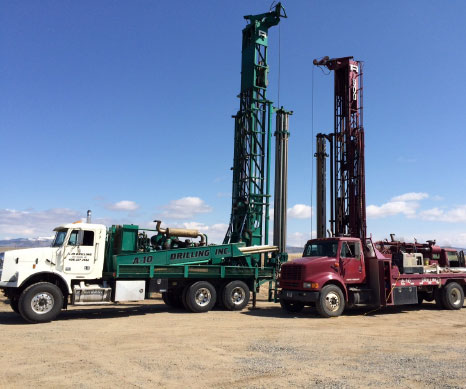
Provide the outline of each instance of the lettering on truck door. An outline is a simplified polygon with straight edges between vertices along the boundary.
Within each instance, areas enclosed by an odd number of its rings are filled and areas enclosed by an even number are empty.
[[[94,245],[95,239],[95,235],[94,231],[88,230],[80,230],[76,229],[71,231],[68,241],[64,249],[64,258],[63,262],[64,272],[71,274],[86,274],[90,273],[94,264],[95,254],[96,251]]]

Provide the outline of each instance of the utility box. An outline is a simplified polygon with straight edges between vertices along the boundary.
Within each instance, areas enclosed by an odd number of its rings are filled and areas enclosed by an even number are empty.
[[[424,274],[423,259],[423,255],[420,253],[398,253],[393,256],[393,261],[395,265],[397,265],[401,273],[406,274]]]
[[[417,288],[415,287],[396,287],[394,288],[393,289],[393,297],[394,305],[398,305],[417,304],[418,302]]]
[[[136,281],[116,281],[115,296],[115,301],[140,301],[145,299],[145,289],[146,281],[142,280],[138,280]]]

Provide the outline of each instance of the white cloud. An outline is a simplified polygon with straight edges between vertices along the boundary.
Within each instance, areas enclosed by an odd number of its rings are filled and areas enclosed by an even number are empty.
[[[442,247],[449,247],[466,248],[466,232],[456,231],[443,231],[439,232],[432,232],[432,235],[422,234],[422,233],[412,235],[420,242],[425,242],[428,240],[436,240],[436,244]],[[406,240],[413,242],[413,238],[409,239]]]
[[[139,206],[136,202],[127,200],[123,200],[112,204],[108,204],[106,207],[107,209],[117,211],[133,211],[138,210]]]
[[[396,201],[392,201],[381,205],[382,206],[370,205],[366,208],[366,213],[368,218],[381,218],[385,217],[399,214],[403,214],[406,216],[412,217],[414,216],[419,205],[417,202]]]
[[[438,208],[434,208],[430,209],[420,212],[419,216],[424,220],[433,221],[439,221],[453,223],[466,222],[466,205],[462,205],[455,208],[446,211],[442,209]]]
[[[192,217],[198,214],[211,212],[212,208],[204,202],[201,198],[197,197],[184,197],[179,199],[170,201],[167,205],[162,206],[163,211],[162,216],[166,218],[183,219],[193,218]]]
[[[311,239],[311,233],[295,232],[293,233],[288,233],[287,236],[287,246],[298,247],[304,247],[304,246],[307,242],[307,241]],[[314,231],[313,235],[315,238],[316,234],[315,231]]]
[[[218,244],[222,243],[228,228],[228,224],[219,223],[211,225],[206,225],[202,223],[194,222],[187,222],[182,224],[184,228],[192,229],[196,229],[200,232],[206,234],[208,237],[209,244],[214,243]]]
[[[437,244],[439,244],[443,246],[450,246],[455,247],[466,248],[466,233],[460,233],[452,234],[448,233],[450,234],[444,234],[439,237],[438,238]]]
[[[397,196],[393,197],[390,201],[379,206],[375,205],[369,205],[366,209],[366,213],[368,218],[381,218],[401,214],[411,218],[416,216],[416,211],[420,206],[419,201],[427,198],[430,196],[426,193],[420,192],[410,192]]]
[[[426,193],[420,192],[410,192],[392,198],[391,201],[419,201],[427,198],[430,196]]]
[[[43,211],[27,210],[0,209],[0,236],[5,237],[27,237],[49,236],[54,228],[60,225],[81,220],[84,215],[70,209],[64,208],[55,208]]]
[[[162,228],[172,227],[173,228],[181,228],[194,229],[198,231],[207,235],[209,244],[214,243],[218,244],[222,243],[228,228],[228,224],[219,223],[210,225],[194,221],[189,222],[177,223],[163,223]],[[152,221],[149,225],[153,225]]]
[[[303,219],[310,218],[312,215],[312,207],[304,204],[297,204],[287,210],[288,217],[298,219]]]

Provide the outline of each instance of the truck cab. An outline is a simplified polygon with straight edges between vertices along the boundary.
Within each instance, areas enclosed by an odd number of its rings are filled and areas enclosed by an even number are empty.
[[[306,242],[302,258],[283,264],[278,281],[281,289],[279,296],[282,307],[288,311],[297,312],[303,309],[304,305],[314,305],[323,316],[338,316],[343,311],[345,303],[348,299],[347,288],[352,285],[360,285],[365,283],[367,272],[362,242],[359,238],[343,237],[315,239]],[[323,294],[328,294],[328,298],[321,299]],[[373,248],[368,245],[369,251],[373,252]]]
[[[94,279],[102,277],[102,273],[105,249],[106,229],[105,225],[95,224],[75,223],[61,226],[55,228],[55,237],[51,247],[34,248],[8,251],[4,256],[3,267],[0,273],[0,288],[20,288],[30,280],[46,274],[50,277],[57,277],[71,293],[71,280],[76,279]]]
[[[73,223],[55,227],[55,237],[51,247],[33,248],[7,251],[4,255],[3,262],[0,272],[0,288],[9,299],[12,309],[23,316],[31,318],[31,321],[47,321],[48,317],[53,315],[67,305],[67,297],[73,293],[73,285],[82,281],[100,279],[102,275],[104,261],[106,240],[106,227],[100,224],[80,223]],[[27,296],[28,304],[24,303]]]

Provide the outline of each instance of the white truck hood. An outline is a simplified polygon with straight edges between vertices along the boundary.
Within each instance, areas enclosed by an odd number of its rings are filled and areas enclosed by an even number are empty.
[[[48,265],[53,263],[53,254],[58,248],[46,247],[41,248],[33,248],[14,250],[8,251],[4,253],[3,267],[0,271],[0,282],[13,282],[17,281],[18,273],[21,270],[26,270],[31,273],[35,267],[34,265],[42,264],[43,266],[47,261]]]

